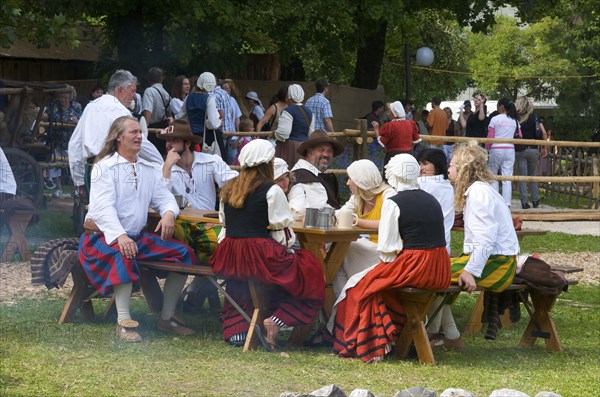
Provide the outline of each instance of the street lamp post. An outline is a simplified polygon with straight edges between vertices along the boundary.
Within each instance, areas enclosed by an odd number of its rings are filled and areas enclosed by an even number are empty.
[[[416,61],[417,65],[422,66],[429,66],[433,63],[434,57],[434,53],[430,48],[426,47],[422,47],[417,50],[416,57]],[[406,99],[410,99],[411,95],[410,70],[411,57],[410,54],[410,46],[406,43],[404,44],[405,62],[405,70],[406,92]]]

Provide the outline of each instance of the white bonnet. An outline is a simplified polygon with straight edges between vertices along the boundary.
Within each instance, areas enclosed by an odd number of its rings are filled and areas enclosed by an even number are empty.
[[[405,190],[414,189],[419,187],[417,180],[420,173],[420,166],[416,159],[412,155],[403,153],[402,154],[398,154],[391,158],[387,165],[385,167],[385,174],[389,184],[398,191]]]
[[[365,159],[352,162],[347,169],[348,175],[353,182],[362,190],[369,191],[378,187],[383,183],[380,171],[372,161]]]
[[[280,158],[276,157],[274,159],[274,180],[289,172],[288,166],[286,161]]]
[[[216,86],[216,79],[214,75],[212,73],[208,72],[203,72],[199,77],[197,81],[197,85],[199,89],[205,90],[208,92],[213,92]]]
[[[291,84],[288,88],[288,97],[292,100],[297,103],[301,103],[303,101],[304,97],[304,91],[302,87],[300,85],[296,84]]]
[[[406,116],[405,112],[404,107],[400,101],[395,101],[389,105],[390,107],[391,112],[393,113],[396,118],[405,118]]]
[[[275,156],[275,149],[272,143],[264,139],[254,139],[245,145],[241,150],[238,159],[240,166],[244,168],[253,167],[263,163],[268,163]]]

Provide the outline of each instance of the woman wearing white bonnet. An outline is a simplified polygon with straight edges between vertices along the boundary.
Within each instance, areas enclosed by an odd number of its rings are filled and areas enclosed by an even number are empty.
[[[181,111],[177,116],[178,119],[188,120],[193,134],[203,136],[206,130],[207,144],[213,143],[216,136],[220,148],[225,149],[220,136],[220,132],[213,134],[212,131],[218,129],[221,124],[220,116],[216,104],[214,96],[209,94],[215,89],[216,83],[215,76],[209,72],[204,72],[199,77],[197,81],[197,89],[189,93],[185,100]],[[223,149],[220,153],[224,153]]]
[[[387,104],[387,114],[391,121],[380,127],[379,122],[373,121],[372,124],[377,139],[381,146],[385,147],[384,167],[394,155],[404,153],[413,154],[413,146],[420,142],[419,128],[415,122],[406,118],[404,107],[400,101]]]
[[[383,202],[388,198],[394,195],[396,191],[384,182],[377,167],[372,161],[364,159],[353,162],[347,169],[348,173],[348,185],[352,194],[349,199],[336,214],[343,210],[350,210],[358,216],[357,226],[372,229],[378,229]],[[377,249],[378,235],[374,234],[361,238],[351,243],[346,256],[343,261],[341,269],[337,274],[333,284],[334,291],[337,297],[341,292],[343,287],[351,276],[372,266],[380,261]]]
[[[337,301],[335,319],[327,325],[334,336],[334,352],[343,357],[359,357],[363,362],[380,361],[390,351],[403,330],[403,325],[406,320],[404,308],[392,294],[384,293],[390,289],[407,286],[428,289],[446,289],[450,282],[450,260],[446,248],[442,210],[437,200],[429,194],[418,188],[419,165],[415,158],[408,154],[400,154],[393,157],[386,167],[386,177],[398,193],[384,201],[380,219],[378,249],[382,262],[354,276],[349,280]]]
[[[294,181],[291,180],[292,175],[290,174],[288,166],[286,162],[282,158],[275,157],[273,165],[274,167],[274,180],[277,185],[279,185],[286,195],[289,191],[290,183]]]
[[[304,99],[304,91],[300,85],[296,84],[291,84],[288,88],[287,100],[288,102],[288,107],[282,111],[277,128],[275,131],[276,145],[276,156],[285,160],[290,168],[300,159],[297,149],[302,142],[306,141],[314,129],[314,121],[312,112],[301,103]]]
[[[271,295],[272,311],[263,323],[267,332],[266,338],[270,350],[275,350],[277,334],[283,325],[292,326],[309,324],[324,304],[325,286],[321,263],[310,251],[300,249],[295,252],[288,250],[294,242],[293,232],[285,232],[294,220],[284,192],[273,180],[274,173],[273,162],[275,149],[268,140],[256,139],[245,145],[238,156],[241,167],[239,176],[229,181],[222,189],[219,217],[223,225],[221,240],[210,260],[210,264],[216,274],[227,280],[227,291],[246,312],[253,310],[252,301],[247,284],[248,280],[279,286],[276,294]],[[231,304],[226,299],[222,319],[223,336],[226,341],[237,346],[243,345],[249,325]]]

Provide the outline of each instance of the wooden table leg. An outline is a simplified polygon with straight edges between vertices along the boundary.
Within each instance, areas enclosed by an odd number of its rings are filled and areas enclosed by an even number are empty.
[[[549,350],[558,352],[563,351],[554,322],[549,313],[554,305],[560,293],[555,295],[543,295],[532,290],[529,290],[534,309],[533,316],[538,323],[542,331],[550,334],[549,338],[545,339],[546,347]],[[538,337],[533,335],[533,333],[536,329],[536,327],[533,319],[530,319],[527,327],[523,334],[520,343],[521,346],[533,346]]]

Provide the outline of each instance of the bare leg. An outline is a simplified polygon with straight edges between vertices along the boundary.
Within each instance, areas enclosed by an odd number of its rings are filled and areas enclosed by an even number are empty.
[[[270,347],[271,352],[276,350],[276,339],[281,327],[273,318],[269,317],[262,322],[267,333],[266,340]]]

